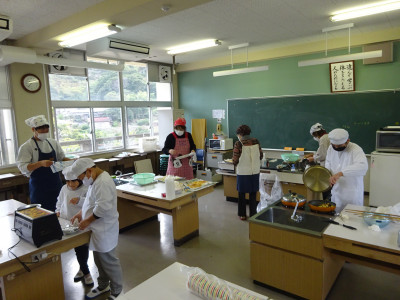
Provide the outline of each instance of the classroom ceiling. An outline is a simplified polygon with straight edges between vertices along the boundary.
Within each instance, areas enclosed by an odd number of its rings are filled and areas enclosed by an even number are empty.
[[[176,56],[177,63],[183,64],[230,55],[228,46],[249,42],[249,59],[251,59],[251,52],[257,49],[279,48],[318,41],[325,47],[325,34],[321,33],[323,28],[349,23],[355,24],[351,31],[351,36],[366,35],[383,30],[397,30],[400,40],[400,10],[378,15],[333,23],[328,19],[332,12],[363,4],[378,2],[374,0],[237,0],[139,0],[135,1],[123,0],[0,0],[0,14],[10,17],[13,22],[13,31],[6,42],[18,46],[37,48],[43,51],[56,50],[60,48],[57,44],[58,37],[62,34],[99,21],[108,21],[122,27],[122,32],[112,36],[118,39],[149,45],[151,50],[148,60],[171,63],[173,58],[165,52],[169,47],[185,43],[208,38],[218,39],[222,42],[221,46]],[[330,47],[329,40],[342,37],[347,40],[348,30],[341,30],[328,33],[328,48]],[[86,45],[81,45],[75,48],[84,50]],[[169,8],[166,12],[162,10],[163,5]]]

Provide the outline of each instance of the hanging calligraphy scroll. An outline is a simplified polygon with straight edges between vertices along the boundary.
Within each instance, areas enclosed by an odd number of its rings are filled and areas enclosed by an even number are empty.
[[[330,63],[330,75],[331,93],[339,92],[355,91],[354,68],[354,61],[345,61],[347,62]]]

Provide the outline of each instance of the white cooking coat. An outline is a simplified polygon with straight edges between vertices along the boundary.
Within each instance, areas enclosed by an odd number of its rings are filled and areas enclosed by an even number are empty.
[[[259,145],[257,144],[249,146],[246,146],[242,144],[242,152],[237,166],[236,167],[236,173],[239,175],[252,175],[260,173],[260,154]]]
[[[328,135],[329,134],[325,134],[318,140],[319,146],[316,153],[315,153],[313,157],[315,162],[319,163],[321,166],[325,166],[325,162],[327,153],[327,151],[330,145],[330,141]]]
[[[88,187],[82,185],[75,190],[70,190],[66,184],[62,188],[59,195],[57,199],[56,208],[55,212],[60,212],[60,217],[69,220],[82,209],[83,204],[87,193]],[[74,198],[80,198],[78,204],[73,204],[69,201]]]
[[[118,219],[119,215],[117,209],[117,194],[115,185],[112,179],[108,173],[104,171],[100,174],[89,188],[82,209],[82,218],[85,219],[93,213],[100,218],[92,222],[88,227],[92,232],[89,244],[89,249],[94,251],[103,252],[107,252],[116,247],[118,243],[119,227],[119,223]]]
[[[363,205],[364,193],[364,189],[363,178],[368,169],[368,165],[366,157],[361,147],[356,144],[350,142],[344,151],[335,151],[331,145],[328,149],[325,165],[325,167],[331,171],[333,175],[341,171],[343,174],[332,188],[332,196],[331,200],[335,202],[339,211],[348,204]]]

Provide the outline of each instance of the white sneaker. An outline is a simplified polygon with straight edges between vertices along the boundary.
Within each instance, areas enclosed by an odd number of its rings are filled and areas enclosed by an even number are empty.
[[[84,276],[83,272],[80,270],[79,270],[75,276],[74,278],[74,282],[77,282],[82,280]]]
[[[92,290],[88,293],[86,294],[85,298],[88,299],[92,299],[97,297],[109,291],[110,291],[110,286],[108,285],[107,287],[102,290],[101,291],[98,287]]]
[[[88,286],[93,286],[94,284],[91,274],[90,273],[86,275],[85,275],[83,279],[85,285]]]

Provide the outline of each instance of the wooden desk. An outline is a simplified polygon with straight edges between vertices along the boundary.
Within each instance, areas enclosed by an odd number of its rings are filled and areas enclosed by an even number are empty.
[[[126,184],[117,186],[118,208],[120,223],[120,228],[134,224],[138,222],[137,215],[144,216],[146,213],[152,216],[156,213],[164,213],[172,216],[173,222],[173,229],[174,245],[179,246],[188,240],[199,235],[199,229],[198,198],[211,192],[215,189],[212,184],[194,192],[184,192],[170,200],[163,198],[161,194],[165,192],[165,183],[155,183],[144,186],[137,186],[130,184]]]
[[[325,231],[323,237],[323,243],[326,248],[330,250],[333,255],[346,261],[363,265],[397,274],[400,274],[400,247],[397,243],[398,233],[400,230],[400,224],[391,223],[381,230],[381,232],[376,232],[369,230],[367,225],[362,218],[344,211],[349,216],[349,220],[345,220],[345,224],[358,228],[355,230],[350,230],[342,226],[330,225]],[[374,210],[368,207],[348,205],[344,208],[367,211]],[[341,219],[336,220],[343,223]]]
[[[3,300],[24,299],[44,299],[48,300],[61,299],[65,299],[64,292],[63,277],[60,253],[89,242],[90,236],[90,231],[84,231],[73,235],[63,236],[62,240],[46,243],[39,248],[22,239],[11,251],[23,262],[32,262],[32,255],[44,251],[48,254],[47,258],[37,263],[27,264],[32,272],[27,272],[21,264],[8,252],[8,248],[14,245],[18,242],[19,238],[15,233],[10,230],[14,227],[14,211],[24,203],[14,200],[5,200],[0,203],[0,224],[1,232],[0,243],[2,254],[0,257],[0,279],[1,295]],[[59,219],[61,224],[68,224],[68,220]]]
[[[163,299],[186,300],[200,300],[199,296],[193,294],[190,290],[186,288],[187,279],[187,275],[184,269],[186,266],[180,263],[176,262],[166,268],[142,283],[126,293],[116,298],[119,300],[132,300],[137,299],[156,300]],[[227,282],[229,285],[242,290],[261,299],[267,299],[267,297],[231,283]]]
[[[29,178],[21,174],[15,173],[9,173],[5,174],[0,174],[0,200],[13,199],[17,199],[24,203],[29,203]]]

